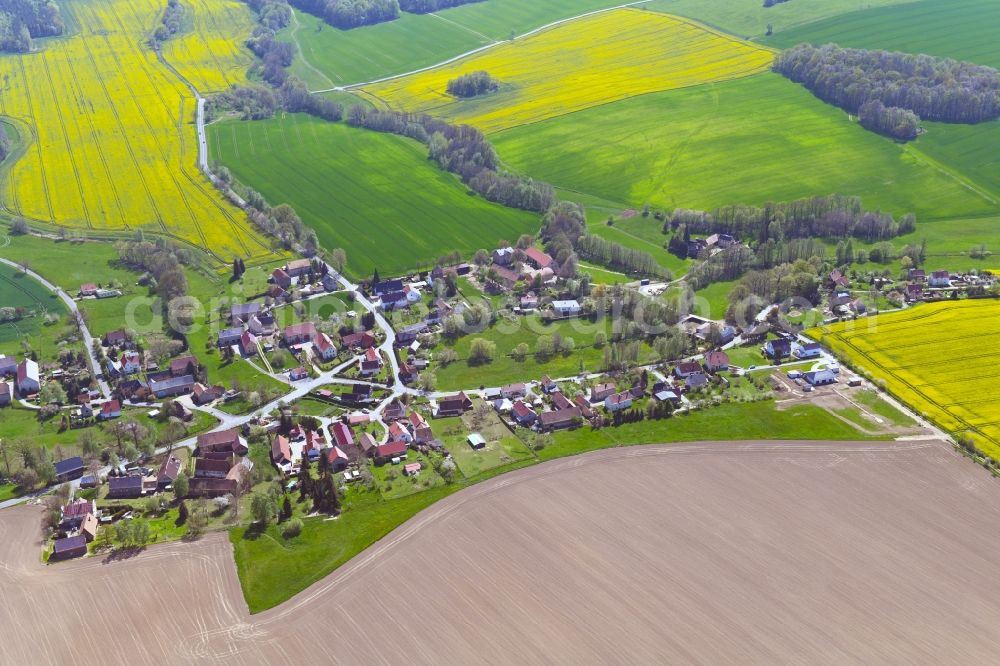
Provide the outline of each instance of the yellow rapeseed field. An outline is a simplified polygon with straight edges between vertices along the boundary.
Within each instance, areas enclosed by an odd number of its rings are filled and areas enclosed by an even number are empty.
[[[193,22],[190,30],[166,41],[162,47],[163,56],[204,95],[226,89],[232,85],[246,83],[246,74],[253,61],[252,54],[243,44],[256,26],[246,5],[236,0],[186,0],[184,6]]]
[[[29,218],[75,228],[106,230],[146,229],[165,232],[214,252],[226,262],[235,254],[251,258],[269,252],[263,240],[250,229],[243,213],[224,199],[197,169],[196,133],[194,128],[195,100],[189,89],[158,61],[145,42],[159,20],[165,5],[161,0],[82,0],[63,5],[63,11],[72,11],[80,31],[66,38],[49,41],[41,52],[0,57],[0,113],[22,121],[33,130],[25,153],[5,176],[0,192],[6,209]]]
[[[903,311],[814,329],[811,334],[856,365],[885,380],[889,391],[918,412],[926,414],[942,428],[953,433],[965,432],[973,436],[988,453],[1000,458],[1000,374],[995,364],[1000,333],[1000,302],[983,300],[961,300],[926,304]]]
[[[637,9],[620,9],[569,22],[435,69],[365,87],[362,91],[395,109],[429,113],[441,118],[467,123],[491,132],[554,117],[636,95],[740,77],[766,70],[772,62],[774,52],[712,31],[685,19]],[[501,82],[501,91],[483,97],[461,100],[446,94],[447,82],[459,75],[483,69]]]

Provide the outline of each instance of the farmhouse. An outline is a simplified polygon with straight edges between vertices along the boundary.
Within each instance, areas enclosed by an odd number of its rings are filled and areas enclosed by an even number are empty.
[[[705,355],[704,364],[706,371],[713,373],[729,370],[730,361],[728,356],[725,352],[716,350],[718,351],[711,351]]]
[[[300,366],[293,369],[289,372],[289,379],[294,382],[295,381],[300,381],[309,377],[308,371],[304,366]]]
[[[218,335],[218,347],[222,348],[231,346],[239,343],[243,331],[241,328],[233,327],[234,328],[221,329]]]
[[[251,317],[256,316],[260,311],[261,307],[259,303],[247,303],[243,304],[235,304],[231,306],[230,313],[230,323],[234,326],[248,323]]]
[[[550,267],[553,263],[552,257],[545,253],[533,247],[530,247],[524,250],[526,262],[534,268],[538,270]]]
[[[356,349],[362,349],[374,346],[376,342],[375,337],[368,331],[352,333],[342,337],[342,344],[345,348]]]
[[[674,370],[675,376],[682,379],[694,374],[698,374],[702,372],[702,368],[699,363],[692,361],[678,363]]]
[[[61,482],[67,481],[79,478],[83,475],[85,467],[81,457],[73,457],[55,462],[54,464],[57,480]]]
[[[408,447],[406,442],[400,441],[390,441],[388,443],[376,446],[375,455],[375,460],[377,464],[384,464],[394,458],[405,456]]]
[[[552,302],[552,308],[559,316],[575,316],[580,314],[581,310],[580,304],[575,300],[557,300]]]
[[[244,455],[249,451],[246,443],[240,435],[237,427],[226,430],[201,434],[197,436],[196,451],[199,455],[203,455],[208,452],[225,453],[240,455]]]
[[[770,332],[770,325],[766,323],[759,323],[744,331],[741,336],[742,343],[753,344],[764,342],[768,333]]]
[[[331,467],[331,470],[335,472],[345,470],[350,460],[349,456],[338,446],[333,446],[323,450],[320,455],[325,455]]]
[[[118,400],[110,400],[110,401],[103,403],[98,418],[102,420],[108,420],[118,418],[121,416],[121,407]]]
[[[571,427],[576,424],[581,417],[581,413],[578,408],[574,407],[573,408],[544,412],[539,416],[540,425],[543,430],[553,430]]]
[[[501,395],[503,398],[512,399],[525,396],[526,392],[526,387],[524,383],[513,383],[501,387]]]
[[[0,376],[15,376],[18,362],[15,357],[12,356],[0,355]]]
[[[330,340],[330,336],[325,333],[319,332],[313,339],[313,349],[319,357],[325,361],[331,361],[337,357],[337,348],[333,345],[333,341]]]
[[[188,497],[219,497],[234,493],[237,489],[238,481],[233,478],[222,478],[201,477],[189,479]]]
[[[308,259],[297,259],[289,262],[284,268],[285,272],[292,277],[297,277],[308,273],[311,269],[311,261]]]
[[[119,477],[108,477],[108,493],[106,497],[116,499],[133,499],[141,496],[143,489],[143,480],[141,476],[137,475]]]
[[[630,408],[632,405],[632,397],[630,392],[626,391],[614,394],[609,396],[605,399],[604,406],[608,411],[613,412],[619,411]]]
[[[561,391],[557,391],[551,394],[551,400],[554,407],[557,410],[565,409],[574,406],[564,395]]]
[[[142,369],[142,360],[140,355],[136,352],[127,352],[122,354],[121,361],[121,373],[125,375],[129,375],[137,373]]]
[[[77,529],[85,516],[96,514],[97,510],[96,501],[92,500],[79,499],[64,505],[61,509],[61,519],[59,525],[60,529]]]
[[[804,379],[811,385],[816,386],[826,385],[836,383],[836,373],[831,369],[824,369],[805,372],[803,375]]]
[[[511,410],[511,414],[518,424],[525,427],[529,427],[534,424],[537,419],[536,413],[531,409],[521,400],[518,400],[513,403]]]
[[[411,409],[409,416],[410,429],[413,434],[413,441],[418,444],[427,442],[433,439],[433,432],[422,415]]]
[[[376,450],[378,445],[370,433],[362,433],[358,439],[357,445],[364,456],[369,457],[373,456]]]
[[[275,319],[273,314],[268,313],[266,314],[262,313],[251,318],[248,324],[250,332],[259,337],[264,336],[269,336],[273,334],[275,330]]]
[[[941,288],[943,287],[951,287],[951,277],[949,272],[945,270],[932,272],[928,280],[928,285],[931,287]]]
[[[604,402],[607,397],[615,393],[617,387],[612,383],[602,383],[591,388],[590,402],[595,403]]]
[[[255,335],[248,330],[242,333],[239,340],[239,347],[242,355],[247,357],[256,355],[258,350],[257,345],[257,339]]]
[[[87,552],[87,539],[82,535],[75,536],[58,539],[54,542],[54,548],[49,561],[61,561],[84,556]]]
[[[413,440],[412,436],[408,429],[403,425],[401,421],[395,421],[389,425],[388,430],[389,439],[401,441],[409,443]]]
[[[500,290],[508,291],[514,288],[520,277],[517,273],[510,269],[503,266],[494,266],[491,270],[491,274],[496,278],[492,281],[502,289]]]
[[[788,357],[791,353],[791,342],[786,339],[770,340],[765,344],[764,351],[768,357],[774,359]]]
[[[348,425],[342,422],[336,422],[330,426],[331,433],[337,444],[337,445],[345,448],[354,446],[355,444],[352,431]]]
[[[272,282],[286,290],[290,288],[292,283],[291,277],[283,268],[277,268],[271,273]]]
[[[905,294],[906,301],[912,303],[921,300],[923,297],[923,287],[919,284],[907,284]]]
[[[199,367],[199,363],[195,357],[190,355],[172,360],[170,364],[170,372],[173,377],[196,373]]]
[[[492,261],[495,265],[508,266],[513,263],[515,250],[510,247],[504,247],[493,250],[492,254]]]
[[[459,416],[465,412],[472,408],[472,402],[464,392],[460,392],[459,394],[442,398],[438,402],[438,408],[434,415],[437,418],[453,416]]]
[[[315,326],[312,322],[304,322],[284,327],[282,334],[283,342],[287,345],[301,344],[310,341],[315,337],[317,332]]]
[[[171,378],[160,380],[150,380],[149,385],[150,390],[158,398],[165,398],[185,394],[190,392],[195,382],[193,376],[189,375]]]
[[[39,392],[40,388],[39,369],[38,364],[31,359],[26,358],[17,365],[16,378],[16,385],[18,394],[23,397],[34,394]]]
[[[286,468],[291,465],[292,459],[292,455],[288,438],[281,435],[277,435],[272,442],[271,457],[274,464],[280,468]]]
[[[403,290],[403,283],[401,279],[390,279],[375,283],[372,288],[374,293],[379,296],[393,292],[399,292]]]
[[[85,283],[80,286],[79,290],[79,294],[84,297],[95,296],[98,288],[96,284],[92,283]]]
[[[177,456],[171,455],[164,460],[159,469],[157,475],[157,485],[161,490],[170,485],[175,481],[180,472],[182,465],[181,461]]]
[[[700,388],[708,384],[708,378],[703,373],[696,373],[688,376],[685,380],[685,388],[688,390]]]
[[[383,419],[386,421],[391,421],[405,418],[406,414],[406,406],[395,397],[383,410]]]
[[[194,403],[198,405],[204,405],[212,402],[222,397],[225,392],[225,388],[219,385],[207,387],[199,383],[195,383],[192,388],[192,398]]]
[[[231,457],[225,458],[196,458],[195,463],[194,478],[225,478],[232,466],[233,462]]]
[[[365,376],[377,374],[383,368],[383,361],[381,356],[374,347],[369,347],[362,358],[360,369],[360,373]]]
[[[397,335],[397,341],[402,344],[411,342],[417,339],[418,335],[422,334],[428,329],[428,325],[424,322],[420,322],[404,327]]]
[[[822,353],[822,349],[820,344],[816,342],[810,342],[803,344],[795,344],[793,350],[793,354],[800,359],[807,359],[820,357]]]

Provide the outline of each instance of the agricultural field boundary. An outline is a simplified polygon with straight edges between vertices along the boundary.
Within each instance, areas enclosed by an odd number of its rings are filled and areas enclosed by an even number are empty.
[[[428,71],[445,66],[504,44],[513,43],[509,40],[497,40],[490,44],[470,50],[435,64],[410,71],[359,83],[348,84],[327,89],[310,91],[310,93],[315,94],[350,90],[385,82]],[[517,36],[513,42],[518,41],[559,25],[605,12],[632,7],[650,2],[652,0],[637,0],[637,1],[611,7],[595,10],[549,23]]]
[[[989,321],[990,312],[974,312],[978,309],[992,309],[1000,311],[1000,303],[995,300],[977,299],[926,304],[913,308],[853,322],[841,323],[809,330],[806,334],[831,348],[846,363],[877,378],[884,376],[886,390],[899,402],[917,415],[923,415],[944,431],[951,434],[972,434],[981,442],[989,455],[995,458],[1000,457],[1000,438],[983,429],[1000,433],[1000,420],[988,421],[993,415],[983,411],[977,418],[981,423],[974,423],[968,415],[969,405],[994,402],[989,399],[958,401],[943,405],[938,397],[931,396],[926,389],[936,389],[937,385],[929,379],[920,385],[907,378],[901,372],[913,366],[903,364],[912,359],[889,357],[890,347],[877,347],[879,333],[875,330],[880,319],[889,324],[906,323],[914,338],[919,337],[919,323],[943,317],[956,310],[971,310],[964,313],[973,323]],[[995,355],[988,349],[979,354],[977,349],[977,355],[955,360],[956,366],[971,367],[967,360],[988,360]],[[952,343],[955,339],[942,339],[936,342],[943,347]],[[933,326],[947,327],[950,323],[945,319]],[[865,328],[851,330],[851,324]],[[867,344],[858,344],[855,340],[864,340]],[[913,376],[919,379],[920,375],[913,371]]]
[[[653,93],[686,89],[745,78],[767,71],[777,51],[713,29],[691,19],[629,7],[592,13],[571,26],[564,23],[535,34],[532,39],[504,43],[490,54],[481,53],[406,77],[395,77],[363,87],[360,92],[385,107],[415,113],[428,113],[448,121],[471,125],[489,134],[496,133]],[[446,80],[472,69],[485,69],[505,83],[497,93],[463,101],[445,93]],[[568,67],[538,68],[532,64],[557,51],[577,64]],[[638,60],[631,56],[638,51],[644,55]]]

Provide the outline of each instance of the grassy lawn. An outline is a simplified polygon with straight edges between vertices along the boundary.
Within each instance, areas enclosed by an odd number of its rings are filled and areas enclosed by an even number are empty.
[[[608,335],[611,330],[610,320],[605,318],[597,322],[581,319],[570,319],[546,325],[539,316],[526,316],[512,319],[502,319],[490,329],[461,337],[451,345],[458,357],[457,361],[446,366],[433,363],[439,390],[462,389],[481,385],[494,386],[527,379],[536,379],[547,373],[554,378],[576,375],[583,371],[592,372],[599,371],[603,362],[604,350],[593,346],[594,337],[599,330]],[[572,353],[556,355],[550,358],[540,358],[533,355],[539,337],[556,334],[575,340],[576,347]],[[468,359],[472,341],[482,337],[497,344],[494,361],[483,365],[468,364]],[[522,362],[508,355],[523,342],[531,352]],[[653,362],[655,354],[649,346],[642,342],[639,362],[646,363]]]
[[[297,41],[310,67],[297,58],[292,68],[313,90],[363,82],[432,65],[472,49],[519,34],[548,23],[592,10],[622,4],[615,0],[549,0],[542,2],[527,0],[492,0],[486,3],[475,3],[436,12],[441,18],[428,14],[418,15],[401,12],[399,20],[347,30],[339,30],[323,23],[321,19],[299,11],[295,12],[299,27],[291,26],[279,34],[281,41]]]
[[[694,312],[700,316],[718,321],[724,319],[729,305],[728,295],[738,283],[738,279],[731,281],[713,283],[695,293]]]
[[[835,43],[845,47],[877,49],[926,54],[963,60],[1000,68],[1000,51],[996,47],[996,27],[1000,22],[1000,4],[992,0],[922,0],[849,13],[786,31],[780,31],[764,42],[783,48],[804,42],[816,44]]]
[[[468,412],[460,418],[435,419],[435,430],[455,461],[459,469],[466,478],[474,478],[484,471],[534,457],[532,453],[521,440],[506,427],[493,409],[488,408],[479,412]],[[470,433],[480,433],[486,441],[486,446],[478,450],[473,449],[468,443],[467,438]],[[483,403],[476,401],[478,405]]]
[[[828,440],[855,440],[868,438],[821,408],[811,405],[798,405],[784,410],[778,409],[771,400],[751,403],[727,403],[708,409],[657,421],[649,421],[592,431],[588,428],[556,433],[553,444],[538,452],[539,457],[544,460],[617,445],[632,445],[671,442],[726,440],[786,440],[805,439]]]
[[[613,226],[606,225],[607,215],[588,208],[588,233],[629,248],[650,254],[658,264],[672,273],[675,278],[684,275],[691,262],[680,259],[666,250],[664,244],[669,237],[660,233],[658,225],[654,235],[648,224],[640,224],[630,220],[616,220]],[[573,193],[566,197],[572,200],[578,198]]]
[[[919,220],[971,217],[995,212],[996,206],[898,144],[864,130],[841,111],[820,101],[806,90],[776,74],[766,73],[734,81],[641,96],[492,135],[500,155],[511,168],[566,188],[638,206],[646,202],[668,210],[677,207],[709,209],[726,204],[760,204],[834,192],[861,196],[867,208],[877,208],[897,214],[915,212]]]
[[[383,537],[418,512],[463,487],[456,485],[440,486],[391,501],[380,501],[351,508],[335,520],[312,518],[305,520],[306,527],[298,537],[287,540],[281,536],[279,527],[271,525],[262,533],[240,528],[231,531],[230,535],[243,592],[251,612],[256,613],[279,604],[322,578]]]
[[[538,231],[539,216],[490,203],[468,191],[457,178],[428,161],[425,146],[414,140],[328,122],[302,115],[289,115],[264,121],[224,121],[208,126],[212,157],[226,164],[240,181],[259,190],[272,205],[291,203],[306,224],[315,229],[322,244],[328,248],[341,247],[346,251],[350,273],[369,276],[376,267],[385,276],[432,264],[438,256],[457,250],[470,254],[480,247],[494,247],[500,239],[516,240],[520,234]]]
[[[5,264],[0,266],[0,307],[24,308],[26,313],[21,319],[0,324],[0,353],[19,356],[29,350],[36,352],[41,360],[55,359],[60,351],[66,347],[67,341],[78,339],[79,332],[68,317],[68,310],[63,302],[34,279]],[[69,343],[74,348],[82,350],[82,345]]]
[[[751,345],[751,346],[731,348],[725,351],[729,357],[731,364],[746,369],[752,365],[759,366],[769,365],[769,361],[764,357],[760,350],[760,345]]]

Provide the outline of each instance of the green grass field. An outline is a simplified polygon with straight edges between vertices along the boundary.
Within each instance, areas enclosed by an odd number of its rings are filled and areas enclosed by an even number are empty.
[[[597,332],[602,331],[610,338],[611,324],[608,318],[595,323],[582,319],[571,319],[545,325],[539,316],[517,318],[514,322],[503,319],[495,326],[480,333],[472,333],[458,339],[452,346],[459,359],[445,367],[433,362],[432,368],[437,378],[438,390],[456,390],[479,386],[500,386],[507,383],[537,379],[546,374],[554,378],[576,375],[583,371],[596,372],[601,371],[604,349],[594,348],[593,341]],[[533,355],[539,337],[556,334],[575,340],[575,350],[568,354],[558,354],[550,358],[541,359]],[[472,341],[478,338],[488,339],[497,345],[493,362],[471,366],[467,361]],[[522,342],[528,346],[530,353],[522,362],[508,355]],[[642,342],[640,357],[642,364],[655,361],[655,354],[649,346]]]
[[[23,352],[22,342],[26,343],[44,358],[54,357],[58,349],[56,342],[61,337],[69,323],[67,308],[61,300],[33,278],[5,264],[0,264],[0,307],[25,308],[27,314],[20,320],[0,324],[0,353],[18,355]],[[46,324],[46,316],[55,316],[56,320]]]
[[[347,30],[339,30],[323,23],[321,19],[299,11],[295,11],[296,22],[280,33],[279,39],[298,44],[302,57],[297,57],[292,69],[313,90],[364,82],[433,65],[470,50],[523,33],[546,24],[594,10],[623,4],[618,0],[491,0],[448,9],[432,14],[418,15],[401,12],[399,20]]]
[[[767,8],[758,0],[654,0],[644,6],[652,10],[675,14],[696,19],[739,36],[751,38],[761,38],[766,34],[768,24],[772,24],[774,32],[779,35],[786,29],[838,15],[849,15],[860,10],[875,6],[901,4],[910,0],[794,0]]]
[[[376,266],[384,276],[431,265],[437,257],[457,249],[468,254],[479,248],[494,247],[499,239],[516,240],[521,233],[534,233],[540,225],[538,215],[499,206],[469,193],[457,178],[428,161],[424,145],[410,139],[327,122],[299,114],[261,122],[225,121],[208,126],[212,155],[227,165],[241,182],[259,189],[271,204],[290,203],[306,223],[315,229],[323,246],[345,248],[351,273],[368,276]]]
[[[898,213],[915,212],[919,220],[976,216],[996,211],[995,205],[899,145],[862,129],[841,111],[816,99],[806,90],[770,72],[730,82],[642,96],[493,135],[499,154],[511,167],[564,188],[581,191],[610,200],[668,208],[681,207],[706,208],[735,203],[756,204],[836,192],[862,196],[866,206]]]
[[[1000,4],[993,0],[923,0],[916,2],[875,8],[845,14],[786,31],[779,31],[765,43],[783,48],[804,42],[816,44],[833,42],[842,46],[919,53],[964,60],[994,67],[1000,67],[1000,51],[996,43],[996,33],[1000,20]]]

